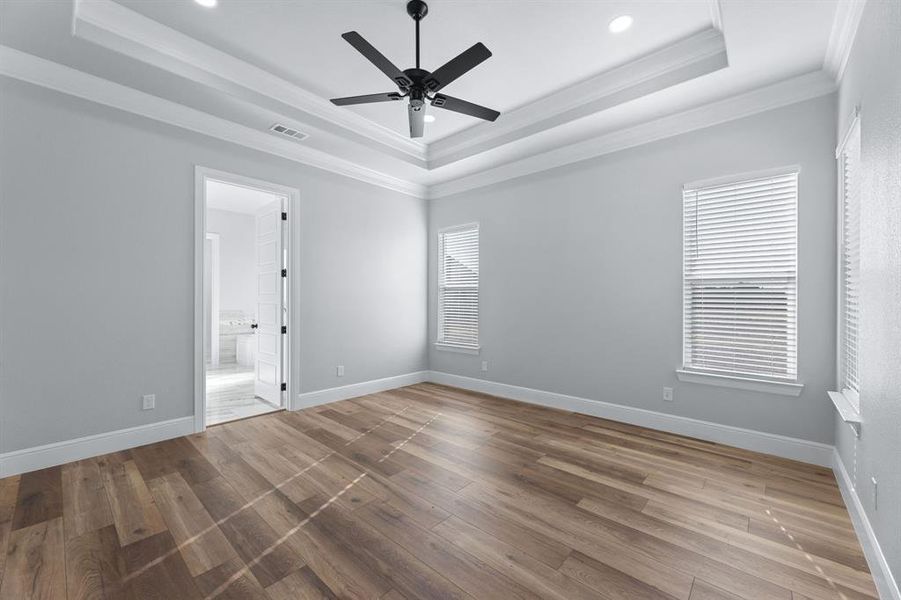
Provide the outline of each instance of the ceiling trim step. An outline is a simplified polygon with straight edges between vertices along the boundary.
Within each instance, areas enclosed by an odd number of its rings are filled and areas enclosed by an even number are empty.
[[[68,67],[0,44],[0,75],[16,79],[192,131],[371,184],[420,198],[427,197],[425,186],[370,169],[329,154],[274,135],[267,131],[261,131]]]
[[[321,127],[332,133],[354,141],[375,142],[375,147],[421,167],[425,167],[426,149],[424,144],[339,107],[303,88],[249,63],[146,17],[111,0],[77,0],[73,7],[72,35],[78,38],[240,98],[272,110],[275,102],[283,108],[280,112],[304,114],[318,121],[309,124]]]
[[[428,147],[428,167],[435,169],[489,150],[562,125],[727,67],[728,61],[725,40],[722,33],[716,28],[708,28],[621,65],[600,73],[504,114],[495,123],[482,123],[433,142]]]

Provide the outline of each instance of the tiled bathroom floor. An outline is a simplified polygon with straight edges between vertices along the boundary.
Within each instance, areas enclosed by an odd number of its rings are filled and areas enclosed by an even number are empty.
[[[280,408],[254,396],[254,368],[231,364],[217,367],[207,367],[206,425],[211,425],[271,412]]]

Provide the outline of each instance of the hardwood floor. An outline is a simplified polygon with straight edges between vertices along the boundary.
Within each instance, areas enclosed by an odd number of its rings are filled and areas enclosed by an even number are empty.
[[[432,384],[422,384],[297,412],[282,412],[211,428],[208,432],[0,480],[0,595],[1,599],[52,598],[239,598],[280,600],[306,598],[426,599],[430,598],[677,599],[857,599],[878,597],[831,471],[823,468],[595,418],[537,407]]]

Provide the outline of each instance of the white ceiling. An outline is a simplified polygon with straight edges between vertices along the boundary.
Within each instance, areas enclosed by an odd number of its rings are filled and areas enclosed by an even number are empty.
[[[258,210],[271,203],[280,200],[279,196],[261,191],[212,180],[207,180],[206,196],[208,208],[255,215]]]
[[[564,159],[574,147],[620,148],[627,140],[653,139],[647,125],[687,115],[675,130],[710,124],[709,113],[721,121],[835,91],[835,54],[846,51],[854,37],[846,34],[860,0],[433,0],[422,28],[423,66],[432,69],[481,40],[495,55],[448,87],[447,93],[503,111],[494,124],[430,107],[437,118],[421,141],[408,139],[405,109],[399,102],[342,109],[327,102],[330,97],[391,90],[392,83],[339,36],[356,29],[403,69],[413,61],[413,25],[399,0],[220,0],[217,8],[205,9],[191,0],[63,0],[33,2],[0,0],[0,74],[11,76],[388,187],[420,195],[425,188],[460,189],[453,181],[489,181],[522,173],[526,163],[533,172]],[[275,138],[268,128],[277,121],[310,134],[303,142]],[[621,13],[635,17],[633,28],[618,36],[607,31],[608,21]],[[630,132],[645,126],[641,137]]]
[[[422,67],[432,71],[478,41],[485,43],[494,56],[446,88],[445,93],[505,112],[711,26],[711,3],[706,0],[662,1],[490,1],[430,0],[429,13],[421,25]],[[405,1],[341,0],[324,1],[222,0],[215,9],[206,9],[188,0],[116,0],[131,9],[212,46],[239,57],[295,83],[325,98],[395,91],[394,84],[340,37],[345,31],[356,30],[402,69],[414,66],[414,23],[405,12]],[[406,108],[399,102],[347,108],[404,134],[408,129]],[[437,120],[428,126],[423,141],[427,143],[478,123],[477,119],[430,107]],[[629,13],[636,21],[626,33],[612,34],[606,25],[616,16]]]

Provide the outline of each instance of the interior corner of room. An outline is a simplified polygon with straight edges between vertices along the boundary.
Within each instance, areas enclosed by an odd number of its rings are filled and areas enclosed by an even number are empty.
[[[250,597],[499,598],[901,599],[901,4],[900,0],[529,2],[250,2],[246,0],[61,0],[54,2],[0,2],[0,598],[218,597],[246,590]]]

